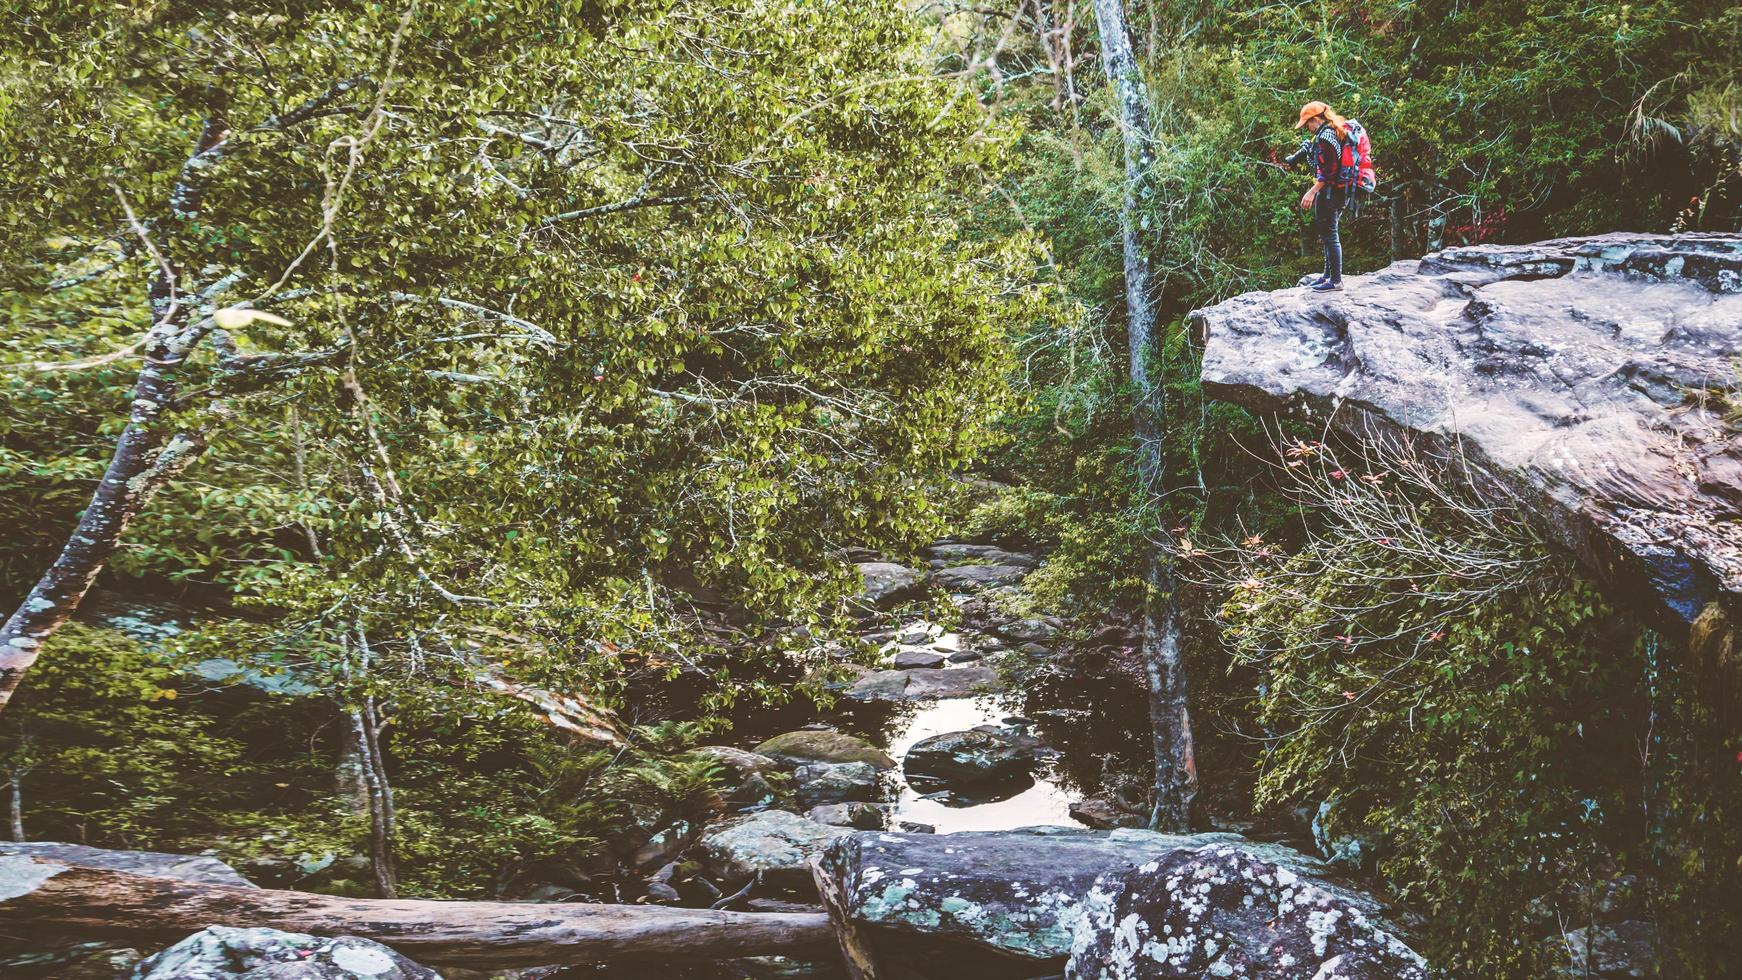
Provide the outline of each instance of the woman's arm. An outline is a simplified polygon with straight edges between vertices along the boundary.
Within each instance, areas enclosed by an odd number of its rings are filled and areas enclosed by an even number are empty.
[[[1300,204],[1303,209],[1310,208],[1318,195],[1324,192],[1331,175],[1337,173],[1341,165],[1341,146],[1339,140],[1326,138],[1325,132],[1322,128],[1314,137],[1314,160],[1315,181],[1312,187],[1303,195]]]

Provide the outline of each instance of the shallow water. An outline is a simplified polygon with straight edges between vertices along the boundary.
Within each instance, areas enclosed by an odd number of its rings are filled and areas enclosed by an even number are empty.
[[[1080,826],[1069,814],[1068,806],[1076,797],[1067,790],[1049,764],[1037,771],[1031,785],[1009,798],[962,807],[922,798],[920,792],[909,785],[899,770],[894,774],[901,784],[891,823],[897,828],[902,820],[930,825],[939,833],[973,830],[996,830],[1042,825]],[[945,700],[926,703],[890,735],[886,750],[900,762],[909,747],[929,736],[970,729],[980,725],[1002,723],[1010,714],[998,706],[996,697]]]
[[[890,776],[897,782],[891,826],[906,822],[930,825],[940,833],[1046,825],[1081,826],[1069,815],[1069,804],[1097,791],[1106,770],[1141,773],[1147,764],[1141,703],[1126,703],[1136,691],[1103,681],[1060,674],[1012,655],[1030,669],[1004,693],[966,698],[905,702],[858,702],[842,699],[826,711],[804,701],[777,706],[744,703],[732,713],[733,727],[723,740],[749,749],[771,735],[804,727],[829,727],[865,738],[900,761],[910,746],[929,736],[1015,721],[1062,753],[1035,770],[1032,779],[980,792],[971,801],[926,799],[906,781],[899,766]],[[80,610],[81,619],[118,629],[150,644],[158,644],[214,613],[175,601],[95,590]],[[887,657],[902,649],[927,649],[947,656],[976,646],[981,637],[970,629],[954,631],[916,617],[902,622],[895,631],[910,642],[890,642],[882,649]],[[285,688],[286,678],[276,676],[270,684],[230,660],[198,664],[194,671],[216,683],[238,680],[281,693],[307,693]],[[982,663],[945,663],[945,668],[958,668]]]
[[[1031,779],[975,792],[969,799],[922,799],[933,788],[918,789],[908,784],[899,766],[890,776],[897,782],[891,828],[907,822],[933,826],[939,834],[972,830],[1001,830],[1044,825],[1082,827],[1069,814],[1069,804],[1099,791],[1106,772],[1145,773],[1148,763],[1144,708],[1136,687],[1061,673],[1016,654],[991,654],[986,661],[944,664],[946,669],[998,662],[1001,656],[1024,667],[1005,693],[931,701],[863,702],[842,699],[826,712],[810,705],[790,703],[779,707],[745,705],[734,715],[735,726],[726,741],[748,748],[775,734],[805,727],[828,727],[865,738],[900,762],[908,749],[923,738],[985,725],[1015,724],[1061,752],[1057,758],[1042,763]],[[881,651],[886,658],[903,649],[925,649],[946,655],[976,647],[980,636],[969,628],[954,632],[920,618],[903,621],[895,631],[909,642],[885,644]],[[908,634],[924,629],[925,638]]]

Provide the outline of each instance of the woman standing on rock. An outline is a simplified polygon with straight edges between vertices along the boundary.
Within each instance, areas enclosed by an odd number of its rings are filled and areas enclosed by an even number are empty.
[[[1342,257],[1339,224],[1347,192],[1341,183],[1340,174],[1343,167],[1343,144],[1349,133],[1349,122],[1324,102],[1312,101],[1302,107],[1295,129],[1311,126],[1314,133],[1311,156],[1316,181],[1301,198],[1300,207],[1313,209],[1313,223],[1324,249],[1324,272],[1311,287],[1316,292],[1342,291]]]

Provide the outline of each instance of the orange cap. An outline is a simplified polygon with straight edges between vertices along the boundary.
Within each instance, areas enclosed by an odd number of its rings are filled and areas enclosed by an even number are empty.
[[[1295,129],[1303,128],[1312,117],[1329,111],[1330,105],[1321,101],[1310,101],[1301,108]]]

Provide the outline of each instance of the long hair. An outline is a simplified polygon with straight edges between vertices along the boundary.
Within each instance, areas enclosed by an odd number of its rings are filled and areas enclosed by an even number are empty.
[[[1332,124],[1340,137],[1347,138],[1349,133],[1349,124],[1346,118],[1327,106],[1323,114]]]

